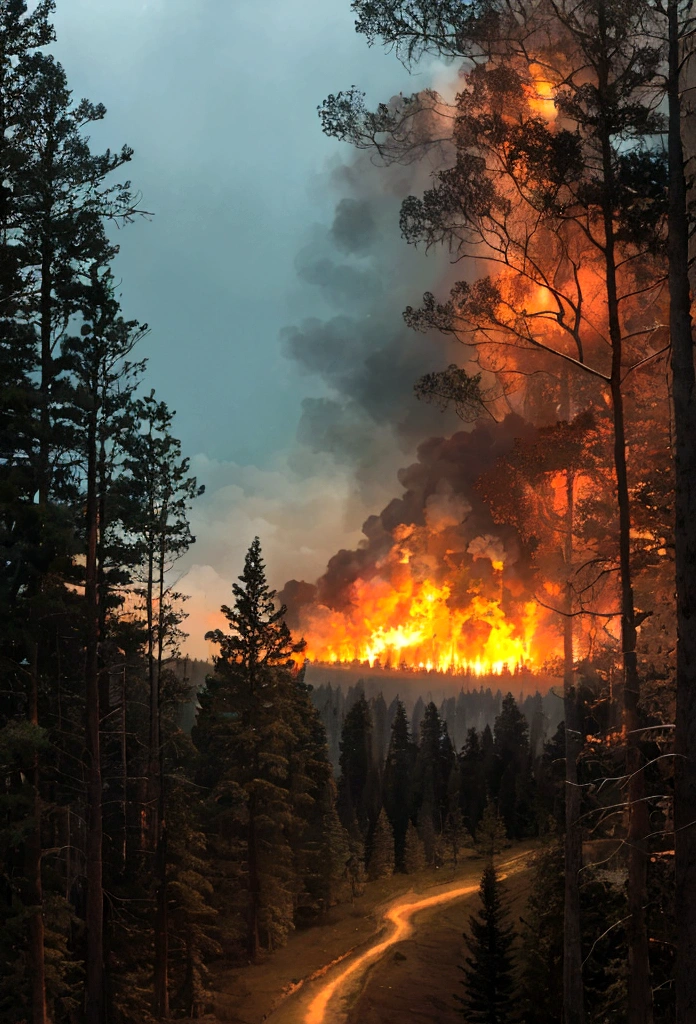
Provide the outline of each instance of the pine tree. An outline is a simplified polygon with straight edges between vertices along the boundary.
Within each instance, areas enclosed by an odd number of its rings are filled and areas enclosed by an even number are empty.
[[[320,838],[318,845],[318,889],[321,902],[321,909],[325,910],[339,902],[346,880],[346,875],[351,857],[351,848],[348,832],[341,823],[333,802],[326,810],[322,818]]]
[[[394,872],[395,863],[394,844],[394,833],[384,809],[382,809],[377,820],[372,838],[370,859],[368,865],[368,877],[373,880],[391,876]]]
[[[371,701],[371,711],[373,723],[373,755],[377,772],[380,777],[383,771],[386,754],[390,736],[388,721],[388,708],[381,692],[377,697]]]
[[[486,788],[487,784],[483,749],[480,735],[475,728],[470,728],[467,734],[466,741],[458,759],[460,804],[465,824],[473,838],[478,827],[486,802]]]
[[[364,891],[365,871],[365,846],[363,836],[356,817],[354,816],[346,830],[348,835],[349,855],[346,867],[346,873],[351,893],[351,902]]]
[[[501,886],[494,867],[490,865],[484,869],[479,890],[481,909],[469,919],[470,936],[466,937],[470,955],[465,958],[465,965],[460,968],[464,975],[465,996],[454,996],[462,1006],[461,1013],[467,1024],[512,1024],[516,1016],[512,1003],[514,990],[514,960],[512,949],[515,938],[514,930],[508,922],[508,913],[504,907]]]
[[[467,846],[471,846],[471,838],[465,825],[463,815],[460,808],[456,806],[447,816],[443,833],[443,841],[447,850],[451,855],[453,869],[456,871],[463,851]]]
[[[219,914],[214,905],[214,894],[207,851],[206,837],[200,830],[200,805],[191,799],[190,779],[195,758],[195,749],[189,738],[178,730],[174,731],[165,718],[163,724],[163,750],[168,779],[167,822],[167,914],[165,919],[155,923],[167,926],[167,979],[172,991],[166,991],[166,1007],[192,1018],[199,1016],[207,1003],[209,971],[208,965],[223,952],[219,940]],[[156,1006],[156,1012],[162,1013],[162,1006]]]
[[[144,807],[142,844],[155,852],[156,898],[154,1011],[156,1016],[168,1016],[169,984],[167,940],[167,797],[164,776],[162,731],[163,677],[167,661],[179,655],[180,625],[185,616],[181,608],[182,597],[168,581],[174,564],[195,541],[190,529],[188,514],[192,502],[205,491],[189,473],[189,460],[182,457],[180,442],[172,434],[173,413],[151,393],[133,403],[132,412],[139,429],[133,430],[124,464],[119,496],[124,538],[140,562],[133,575],[137,584],[135,590],[143,602],[146,621],[146,652],[149,688],[149,731],[147,779],[143,800]]]
[[[346,715],[341,735],[339,764],[341,773],[339,781],[339,807],[342,819],[346,827],[350,827],[354,815],[364,833],[370,824],[371,800],[370,785],[374,774],[373,763],[373,724],[369,705],[362,692]]]
[[[404,840],[403,863],[403,870],[408,874],[416,873],[424,869],[426,865],[426,859],[423,844],[413,823],[409,821],[406,831]]]
[[[420,730],[425,711],[425,705],[421,697],[419,696],[415,704],[411,721],[411,732],[415,743],[420,741]]]
[[[442,720],[435,704],[431,702],[427,705],[420,730],[419,746],[414,768],[414,806],[418,814],[420,825],[424,823],[425,813],[431,814],[436,833],[440,833],[444,826],[448,811],[448,792],[450,776],[455,764],[455,756],[446,725]]]
[[[512,694],[508,693],[503,699],[501,711],[494,722],[494,748],[497,759],[497,768],[490,788],[497,801],[499,810],[510,838],[519,838],[529,833],[533,823],[533,808],[531,762],[528,733],[529,727]]]
[[[258,537],[248,550],[242,575],[234,585],[235,607],[222,606],[232,631],[214,630],[206,636],[220,647],[213,674],[199,698],[200,708],[193,737],[201,756],[200,782],[208,791],[209,827],[217,857],[228,866],[217,898],[237,907],[243,921],[247,950],[252,959],[257,957],[263,943],[269,950],[282,943],[293,925],[294,893],[297,882],[290,837],[300,826],[291,786],[298,741],[293,729],[297,722],[300,681],[290,659],[304,650],[304,641],[294,642],[284,620],[285,608],[275,609],[275,592],[268,587]],[[312,719],[312,711],[305,687],[301,700],[307,718]]]
[[[398,700],[394,716],[384,771],[383,792],[384,806],[394,831],[396,866],[398,870],[404,869],[405,838],[410,821],[412,805],[412,776],[416,753],[415,745],[411,741],[407,714],[403,703]]]
[[[535,855],[526,907],[522,918],[520,952],[519,993],[523,1019],[531,1024],[561,1024],[563,1001],[563,929],[564,907],[564,853],[562,847],[556,838]]]
[[[491,859],[509,844],[504,822],[490,798],[486,803],[481,820],[477,828],[475,838],[475,845],[481,854]]]

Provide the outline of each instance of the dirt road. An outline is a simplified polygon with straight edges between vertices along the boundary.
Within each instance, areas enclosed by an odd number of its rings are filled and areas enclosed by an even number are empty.
[[[324,969],[316,980],[308,980],[273,1013],[269,1019],[274,1024],[342,1024],[349,1020],[351,1006],[361,995],[365,986],[366,978],[396,945],[416,938],[420,927],[445,906],[474,895],[478,889],[482,865],[479,861],[473,869],[471,878],[437,887],[437,891],[418,895],[412,893],[398,897],[383,908],[381,916],[382,926],[370,944],[352,956],[341,958],[335,966]],[[526,851],[501,860],[499,868],[503,875],[511,875],[524,868],[528,855]]]

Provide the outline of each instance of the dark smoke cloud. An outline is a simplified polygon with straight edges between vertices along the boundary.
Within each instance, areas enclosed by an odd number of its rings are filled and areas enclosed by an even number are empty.
[[[420,192],[428,184],[428,170],[418,163],[408,167],[375,167],[365,154],[359,154],[353,163],[334,172],[333,185],[340,195],[330,228],[316,229],[312,241],[299,252],[296,262],[299,277],[317,287],[328,313],[325,317],[308,319],[283,330],[284,353],[326,389],[324,397],[304,399],[297,438],[314,453],[329,453],[337,462],[353,466],[359,487],[367,499],[375,482],[382,484],[415,452],[416,445],[431,434],[449,433],[461,426],[454,415],[415,400],[413,384],[425,373],[462,359],[462,347],[439,336],[425,337],[406,328],[401,313],[408,304],[418,304],[425,290],[438,287],[452,272],[444,252],[423,253],[407,245],[400,236],[398,223],[401,198],[411,192]]]
[[[326,573],[313,586],[290,580],[280,597],[290,608],[289,624],[296,625],[302,606],[316,603],[343,610],[351,601],[351,585],[358,579],[369,580],[380,573],[382,562],[393,547],[395,532],[401,526],[427,526],[430,533],[442,534],[442,547],[450,553],[456,553],[461,564],[476,565],[476,574],[490,572],[490,555],[505,551],[507,584],[513,584],[516,577],[523,582],[528,570],[526,555],[513,528],[494,524],[489,508],[475,487],[478,479],[512,448],[516,438],[532,439],[536,429],[517,415],[510,414],[502,423],[478,423],[470,432],[460,431],[448,438],[430,438],[418,447],[417,460],[397,474],[404,491],[403,495],[389,502],[379,515],[371,515],[363,525],[364,538],[356,549],[341,549],[329,561]]]
[[[378,238],[378,226],[370,201],[366,199],[360,199],[342,198],[337,205],[331,234],[337,248],[344,252],[362,255],[368,251]]]

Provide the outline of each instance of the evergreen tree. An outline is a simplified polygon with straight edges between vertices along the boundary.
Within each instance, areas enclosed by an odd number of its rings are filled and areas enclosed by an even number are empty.
[[[218,898],[237,908],[243,918],[247,950],[252,959],[258,956],[262,942],[269,950],[283,941],[293,922],[293,892],[296,884],[290,833],[299,826],[291,787],[292,763],[299,742],[291,729],[297,719],[298,679],[290,658],[304,650],[304,641],[294,642],[284,621],[285,608],[274,608],[275,593],[268,587],[258,537],[248,550],[242,575],[233,586],[235,606],[222,606],[232,631],[214,630],[206,636],[220,647],[213,674],[200,698],[200,709],[193,737],[201,756],[200,782],[208,789],[209,828],[217,857],[227,864]],[[301,699],[307,717],[313,716],[306,691]]]
[[[409,821],[405,835],[403,857],[403,870],[408,874],[416,873],[424,869],[426,865],[426,860],[424,847],[417,830],[411,821]]]
[[[503,700],[500,714],[496,718],[494,726],[494,749],[497,759],[496,770],[491,783],[491,790],[497,801],[509,838],[520,838],[528,833],[533,826],[533,785],[531,771],[531,760],[528,735],[529,727],[512,694],[508,693]]]
[[[128,220],[136,207],[128,185],[107,185],[104,180],[131,158],[131,149],[93,155],[84,129],[104,117],[105,109],[86,101],[73,105],[63,69],[44,49],[55,37],[49,20],[54,3],[41,1],[29,15],[23,0],[11,0],[0,7],[0,228],[2,253],[0,276],[0,380],[3,396],[0,418],[0,446],[2,450],[0,532],[6,554],[0,574],[0,601],[8,601],[7,625],[24,622],[22,629],[4,631],[12,646],[6,652],[12,661],[33,666],[26,676],[26,715],[35,727],[45,706],[54,659],[42,622],[66,604],[61,585],[74,582],[72,571],[84,525],[80,520],[79,479],[71,441],[80,406],[72,400],[69,369],[62,350],[82,311],[84,288],[94,266],[105,266],[118,250],[107,239],[103,221],[109,218]],[[97,1022],[103,1011],[103,903],[97,693],[85,677],[88,725],[85,744],[91,776],[89,791],[86,923],[89,939],[86,946],[87,1020]],[[38,753],[31,774],[35,793],[34,826],[23,845],[30,946],[33,1021],[43,1024],[50,1014],[46,1004],[43,907],[51,900],[43,894],[42,859],[41,775]]]
[[[394,834],[385,811],[382,809],[377,819],[372,838],[370,859],[368,865],[368,877],[372,880],[392,876],[395,865],[394,842]]]
[[[166,945],[159,940],[166,950],[164,978],[167,982],[165,1005],[169,1010],[194,1018],[200,1015],[208,1002],[209,980],[209,964],[223,953],[219,940],[219,912],[214,905],[214,894],[205,835],[200,829],[200,807],[197,801],[192,801],[190,781],[195,761],[195,749],[190,740],[178,730],[170,732],[166,718],[163,723],[162,743],[168,782],[167,807],[166,885],[167,915],[162,921],[160,906],[156,908],[155,930],[163,925],[167,928]],[[157,1000],[157,974],[155,970],[155,1013],[164,1017],[162,1003]],[[157,889],[161,889],[161,879],[156,879]]]
[[[515,938],[514,928],[508,923],[508,913],[504,906],[502,888],[492,863],[484,869],[479,890],[481,909],[469,919],[470,936],[466,937],[470,955],[465,958],[465,965],[460,968],[465,976],[462,982],[465,989],[465,996],[454,996],[461,1005],[461,1013],[467,1024],[512,1024],[516,1016],[513,1006],[514,982],[514,959],[512,949]]]
[[[491,859],[504,848],[509,845],[504,822],[490,798],[486,803],[481,820],[476,831],[475,840],[476,846],[483,855]]]
[[[469,728],[466,740],[458,759],[460,804],[464,821],[471,835],[475,835],[486,804],[486,789],[487,783],[483,749],[480,735],[475,728]]]
[[[448,812],[448,793],[450,776],[456,760],[446,725],[442,720],[434,703],[430,702],[426,708],[420,730],[420,739],[414,769],[414,805],[422,826],[426,812],[431,815],[436,833],[442,832]]]
[[[471,838],[464,823],[463,814],[457,805],[448,815],[443,832],[443,839],[445,846],[451,857],[453,869],[457,869],[462,852],[466,847],[471,845]]]
[[[369,705],[362,692],[346,715],[341,735],[339,764],[340,768],[339,791],[339,806],[342,819],[346,827],[350,827],[354,815],[364,833],[370,824],[371,812],[370,789],[374,775],[373,760],[373,723]]]
[[[411,732],[415,743],[419,742],[421,725],[425,712],[425,705],[421,697],[419,696],[414,706],[411,722]]]
[[[398,701],[394,717],[384,772],[383,795],[385,808],[394,831],[396,865],[398,870],[404,869],[405,837],[409,826],[412,807],[412,776],[416,753],[415,745],[411,741],[407,714],[403,703]]]
[[[556,839],[535,855],[526,907],[522,917],[520,952],[519,995],[522,1011],[520,1017],[531,1024],[562,1024],[563,982],[564,853],[561,846]]]
[[[387,748],[390,736],[390,731],[388,723],[388,708],[381,692],[371,703],[371,711],[373,723],[373,755],[378,774],[380,778],[383,771]]]
[[[319,841],[317,847],[316,871],[318,884],[317,888],[321,912],[339,902],[344,888],[352,856],[349,834],[342,824],[332,799],[322,818]]]
[[[350,886],[351,902],[364,891],[365,871],[365,846],[362,832],[354,815],[347,829],[349,848],[349,855],[346,867],[346,875]]]
[[[181,608],[182,597],[168,581],[173,566],[195,541],[190,529],[188,515],[191,503],[205,491],[189,473],[189,460],[182,457],[180,442],[172,434],[173,415],[164,403],[155,400],[153,391],[148,396],[133,403],[133,415],[139,428],[133,431],[120,482],[120,511],[123,521],[124,540],[138,564],[132,574],[137,584],[136,592],[144,604],[146,653],[149,689],[149,730],[147,780],[142,793],[143,808],[141,845],[154,851],[157,880],[155,942],[155,987],[154,1010],[156,1016],[168,1016],[167,891],[167,798],[163,768],[162,718],[163,678],[167,661],[179,655],[180,625],[185,616]]]

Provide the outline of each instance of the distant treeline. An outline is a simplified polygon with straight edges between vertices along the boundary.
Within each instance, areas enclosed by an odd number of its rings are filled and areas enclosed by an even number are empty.
[[[433,700],[431,693],[419,696],[416,700],[395,696],[388,705],[381,691],[373,693],[378,681],[368,678],[348,687],[345,693],[341,685],[323,684],[312,688],[312,699],[326,730],[330,758],[338,773],[341,733],[346,716],[359,697],[365,697],[370,707],[374,728],[374,757],[381,762],[385,759],[392,727],[399,703],[403,703],[410,722],[412,737],[417,741],[427,705]],[[486,727],[493,729],[495,721],[501,712],[504,695],[503,690],[481,685],[478,689],[460,689],[459,694],[443,698],[439,704],[438,710],[455,750],[459,751],[464,747],[469,729],[473,728],[481,734]],[[525,697],[521,692],[515,700],[526,720],[529,730],[531,752],[535,757],[540,754],[547,739],[554,734],[563,718],[563,697],[551,689],[545,694],[537,693]]]

